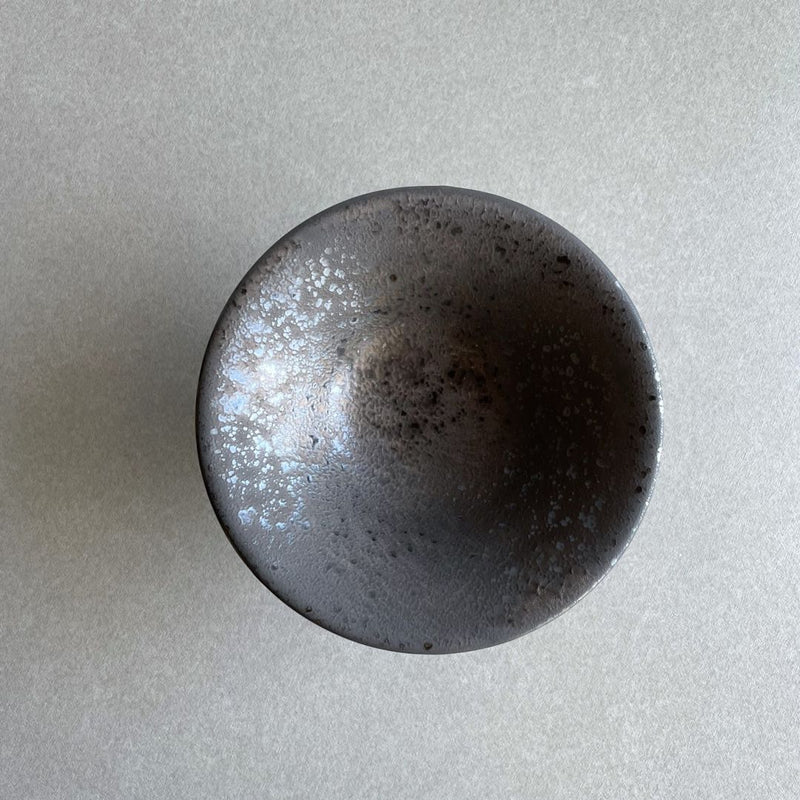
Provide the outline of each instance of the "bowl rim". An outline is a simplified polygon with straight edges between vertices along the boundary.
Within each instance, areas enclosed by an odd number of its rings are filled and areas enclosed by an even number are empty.
[[[662,380],[649,333],[631,297],[610,269],[588,245],[553,219],[529,206],[500,195],[475,189],[448,185],[423,184],[388,188],[363,193],[336,203],[308,217],[280,237],[253,263],[228,296],[215,322],[204,352],[198,376],[194,410],[195,447],[205,489],[216,518],[232,547],[256,579],[284,604],[325,632],[372,648],[411,655],[447,655],[472,652],[500,646],[519,639],[553,621],[589,595],[608,575],[631,544],[650,505],[660,471],[664,434],[664,413]],[[450,197],[472,198],[501,205],[529,217],[534,216],[545,226],[589,255],[597,267],[603,269],[615,287],[619,300],[638,328],[638,333],[646,344],[657,401],[657,433],[650,481],[641,499],[638,512],[624,532],[624,542],[618,553],[607,562],[601,575],[572,600],[534,626],[497,641],[452,649],[425,650],[412,647],[396,648],[336,627],[308,615],[298,603],[293,602],[262,577],[245,553],[222,516],[202,452],[201,438],[203,434],[201,406],[205,395],[206,380],[219,332],[235,307],[233,302],[241,290],[251,279],[252,275],[304,230],[352,207],[381,199],[409,198],[414,195],[432,195],[445,198]]]

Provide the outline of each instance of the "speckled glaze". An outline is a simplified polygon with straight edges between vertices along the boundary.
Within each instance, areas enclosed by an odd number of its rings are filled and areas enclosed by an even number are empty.
[[[586,246],[547,217],[506,199],[469,190],[421,186],[374,193],[342,203],[306,221],[274,245],[247,274],[226,305],[211,338],[200,377],[197,412],[198,448],[207,491],[225,532],[250,568],[275,594],[306,617],[338,634],[380,648],[425,653],[456,652],[497,644],[524,634],[556,615],[588,591],[616,561],[634,533],[650,494],[661,441],[660,386],[650,345],[636,310],[612,274]]]

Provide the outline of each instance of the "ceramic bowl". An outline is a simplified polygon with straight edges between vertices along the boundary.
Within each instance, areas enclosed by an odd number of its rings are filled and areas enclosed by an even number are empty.
[[[215,328],[202,366],[197,405],[197,436],[202,471],[215,513],[237,551],[260,580],[293,609],[335,633],[375,647],[421,653],[458,652],[517,638],[555,616],[591,589],[617,560],[634,533],[650,496],[661,439],[660,386],[650,343],[631,300],[597,256],[558,224],[525,206],[497,196],[449,187],[414,187],[373,193],[341,203],[307,220],[274,244],[246,275],[226,305]]]

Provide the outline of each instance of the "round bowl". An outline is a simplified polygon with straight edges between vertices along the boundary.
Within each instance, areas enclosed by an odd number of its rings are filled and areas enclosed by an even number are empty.
[[[476,649],[516,638],[554,617],[593,587],[618,559],[637,527],[651,492],[661,439],[660,387],[651,347],[636,309],[612,274],[585,245],[549,218],[509,200],[475,191],[444,187],[414,187],[372,193],[341,203],[309,219],[272,246],[246,275],[225,306],[211,338],[202,367],[197,402],[197,444],[206,487],[222,527],[248,566],[280,599],[319,625],[358,642],[398,651],[438,653]]]

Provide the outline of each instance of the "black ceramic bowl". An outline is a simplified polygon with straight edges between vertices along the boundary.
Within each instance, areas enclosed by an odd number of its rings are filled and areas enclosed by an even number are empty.
[[[249,271],[228,302],[211,337],[201,373],[197,411],[198,448],[206,486],[221,525],[248,566],[281,599],[316,623],[351,639],[386,649],[436,653],[475,649],[512,639],[542,624],[587,592],[613,565],[632,537],[650,496],[661,436],[660,388],[650,345],[634,306],[612,274],[586,246],[551,220],[508,199],[463,189],[421,186],[373,193],[337,205],[304,222],[273,246]]]

